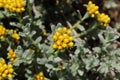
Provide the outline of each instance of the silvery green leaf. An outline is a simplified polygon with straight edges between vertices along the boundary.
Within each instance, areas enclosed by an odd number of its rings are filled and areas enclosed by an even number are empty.
[[[25,70],[28,74],[32,74],[32,71],[26,68]]]
[[[79,64],[75,63],[73,64],[72,64],[71,68],[70,66],[71,72],[73,75],[74,77],[77,73],[77,69],[79,68]]]
[[[62,27],[62,24],[60,23],[58,23],[56,28],[61,27]]]
[[[23,40],[23,42],[24,46],[28,47],[29,45],[29,41]]]
[[[100,67],[98,69],[99,72],[102,73],[108,73],[109,72],[109,68],[108,64],[104,63],[100,63]]]
[[[82,20],[83,21],[89,17],[89,14],[86,12],[83,17]]]
[[[45,64],[45,68],[46,67],[49,69],[51,69],[55,67],[51,64]]]
[[[17,63],[14,64],[14,66],[20,66],[20,64],[24,62],[23,59],[19,58],[18,58],[16,60]]]
[[[36,33],[35,29],[34,31],[31,32],[29,36],[31,37],[35,35]]]
[[[40,42],[42,39],[42,37],[41,36],[37,37],[37,39],[35,41],[35,43],[40,43]]]
[[[51,25],[51,29],[53,33],[55,32],[56,28],[56,26],[55,25]]]
[[[105,7],[108,8],[108,9],[117,7],[117,5],[114,0],[108,0],[110,1],[106,2]]]
[[[84,26],[79,24],[77,27],[80,31],[85,31],[85,30]]]
[[[101,42],[104,43],[105,43],[105,40],[102,34],[103,33],[99,33],[98,36]]]
[[[10,25],[20,28],[23,26],[19,23],[14,22],[10,22]]]
[[[47,63],[47,59],[45,58],[37,58],[37,63],[40,64],[46,64]]]
[[[0,10],[0,19],[4,18],[5,17],[2,10],[1,12]]]
[[[77,48],[74,53],[77,55],[80,53],[80,49]]]
[[[84,73],[84,71],[80,70],[78,70],[78,73],[81,77]]]
[[[25,50],[21,58],[22,59],[24,59],[24,63],[26,64],[30,64],[32,62],[33,58],[34,54],[33,56],[34,52],[33,50]]]
[[[29,3],[32,4],[34,3],[34,0],[29,0]]]
[[[101,48],[99,47],[94,47],[93,50],[95,53],[100,53],[101,52]]]
[[[56,59],[55,57],[53,61],[57,63],[58,62],[62,61],[62,59],[60,57],[56,57]]]
[[[23,52],[23,48],[20,46],[19,45],[15,51],[17,54],[17,55],[22,56]]]
[[[26,36],[23,32],[19,32],[19,34],[20,36],[25,37]]]

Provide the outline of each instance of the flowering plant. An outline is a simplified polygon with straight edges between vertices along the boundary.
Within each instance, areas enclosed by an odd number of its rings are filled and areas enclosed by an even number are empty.
[[[110,23],[112,20],[110,15],[101,10],[101,8],[96,3],[98,2],[94,1],[82,0],[82,5],[79,0],[40,0],[0,0],[0,58],[0,80],[120,80],[120,70],[120,44],[119,40],[120,36],[118,25],[117,24],[115,28],[110,25]],[[78,8],[74,5],[79,5],[79,8]],[[114,1],[111,3],[115,3]],[[105,9],[107,10],[107,6]]]

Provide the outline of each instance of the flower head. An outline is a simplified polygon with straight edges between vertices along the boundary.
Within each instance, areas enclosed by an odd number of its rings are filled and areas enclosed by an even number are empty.
[[[11,62],[15,63],[16,61],[16,56],[17,58],[16,52],[13,51],[13,49],[9,49],[9,52],[7,57]]]
[[[24,6],[25,4],[24,0],[0,0],[0,7],[4,8],[10,11],[11,12],[18,12],[19,13],[25,11],[25,10]]]
[[[99,13],[97,16],[98,23],[99,21],[100,23],[100,24],[106,27],[106,25],[107,27],[110,21],[110,17],[107,15],[103,13]]]
[[[2,39],[6,33],[7,31],[6,27],[5,29],[1,24],[0,26],[0,39]]]
[[[99,9],[98,11],[99,7],[98,6],[92,3],[92,1],[89,1],[88,3],[87,10],[91,17],[95,17],[99,12]]]
[[[52,46],[53,48],[59,50],[64,49],[70,47],[71,47],[75,44],[71,41],[73,41],[73,37],[71,36],[71,32],[72,33],[70,29],[68,29],[65,27],[63,28],[58,28],[56,32],[53,36],[52,38],[54,42]]]
[[[14,71],[13,66],[10,64],[7,65],[4,59],[1,59],[0,62],[0,80],[2,80],[6,78],[12,78],[12,75]]]
[[[12,35],[12,38],[18,41],[20,38],[20,36],[15,30]]]

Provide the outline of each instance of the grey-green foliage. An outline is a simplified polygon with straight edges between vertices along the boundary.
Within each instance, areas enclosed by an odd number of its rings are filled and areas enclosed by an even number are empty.
[[[12,42],[15,40],[12,40],[9,36],[8,38],[4,38],[3,41],[7,40],[4,44],[9,45],[6,47],[13,47],[17,55],[16,61],[17,62],[13,64],[15,68],[15,72],[22,69],[22,71],[20,72],[25,71],[25,73],[23,77],[25,77],[29,80],[33,80],[35,74],[37,74],[42,71],[46,75],[44,76],[50,80],[94,80],[98,78],[101,80],[110,79],[115,80],[119,80],[120,72],[120,49],[118,45],[117,44],[118,40],[116,39],[120,38],[120,35],[118,31],[119,27],[119,23],[117,26],[118,26],[117,30],[116,28],[107,27],[105,28],[99,28],[101,27],[95,20],[90,18],[90,20],[94,20],[89,23],[87,23],[88,25],[83,24],[85,19],[89,18],[88,12],[82,17],[81,12],[79,15],[80,20],[79,20],[72,27],[72,24],[68,25],[67,28],[71,27],[72,31],[72,35],[74,38],[73,43],[74,41],[74,47],[69,48],[62,50],[56,50],[52,48],[52,44],[54,43],[52,39],[52,37],[56,31],[58,27],[64,27],[61,22],[57,22],[57,25],[51,22],[50,27],[52,28],[49,30],[47,28],[49,27],[45,25],[45,21],[42,21],[47,13],[47,8],[46,11],[43,7],[43,4],[39,5],[39,4],[34,4],[35,1],[38,1],[36,0],[26,0],[26,3],[30,3],[29,7],[32,14],[29,13],[29,11],[22,15],[13,13],[11,14],[8,12],[0,11],[0,16],[1,20],[3,18],[18,17],[17,21],[16,22],[12,21],[9,22],[9,25],[18,29],[18,34],[20,35],[20,39],[17,44],[17,42]],[[110,0],[108,4],[106,6],[107,8],[116,7],[115,1],[114,3],[113,0]],[[36,5],[38,10],[38,12],[36,15],[32,10],[33,4],[34,6]],[[65,0],[67,1],[62,1],[70,5],[77,0]],[[58,7],[57,4],[60,4],[60,0],[56,0],[55,7],[56,8]],[[46,28],[47,30],[48,30],[47,34],[48,35],[43,35],[42,33]],[[3,43],[1,39],[0,48],[2,48]],[[16,72],[15,76],[21,75],[23,74],[17,74]],[[69,11],[66,6],[66,12]],[[26,4],[26,7],[28,7],[28,4]],[[74,11],[74,15],[77,15]],[[10,35],[13,33],[7,33]],[[42,0],[43,2],[47,0]],[[72,18],[71,21],[72,23]]]
[[[17,63],[15,65],[19,66],[21,63],[27,64],[31,64],[34,58],[34,51],[29,49],[24,51],[21,46],[18,46],[16,50],[17,55],[18,59],[17,57]]]

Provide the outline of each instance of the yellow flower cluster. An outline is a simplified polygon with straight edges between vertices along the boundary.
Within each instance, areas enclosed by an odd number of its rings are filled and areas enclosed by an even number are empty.
[[[0,62],[0,80],[2,80],[6,78],[12,78],[12,75],[14,71],[13,66],[10,64],[7,65],[4,59],[1,59]]]
[[[95,18],[93,17],[97,18],[98,21],[102,26],[107,27],[110,21],[110,17],[104,13],[100,13],[98,9],[100,8],[96,5],[91,2],[93,1],[89,1],[88,4],[87,9],[88,13],[92,16],[91,17]]]
[[[108,26],[108,24],[110,21],[110,17],[107,15],[103,13],[97,15],[97,20],[102,24],[100,25],[107,26]]]
[[[99,7],[98,6],[92,3],[92,1],[89,1],[88,4],[87,9],[88,13],[92,16],[90,17],[95,17],[95,15],[96,15],[100,12],[98,11]]]
[[[8,30],[1,25],[0,26],[0,39],[2,39]]]
[[[18,12],[19,13],[25,11],[25,10],[24,6],[25,4],[24,0],[0,0],[0,7],[3,8],[7,9],[11,12]]]
[[[34,76],[34,80],[45,80],[45,78],[43,72],[38,72],[40,73]]]
[[[73,37],[71,35],[72,31],[71,33],[71,30],[64,27],[65,28],[58,28],[56,32],[53,36],[52,38],[54,42],[52,46],[53,48],[59,50],[64,49],[69,47],[73,47],[74,43],[71,41],[73,41]]]
[[[11,62],[15,63],[16,61],[16,56],[17,58],[16,52],[13,51],[13,49],[9,49],[9,52],[7,57]]]
[[[15,31],[13,31],[12,38],[16,40],[17,42],[20,38],[20,35]]]
[[[0,39],[2,39],[5,35],[6,33],[10,31],[13,32],[12,36],[11,37],[17,41],[20,39],[20,35],[14,30],[11,30],[7,29],[1,25],[0,26]]]

